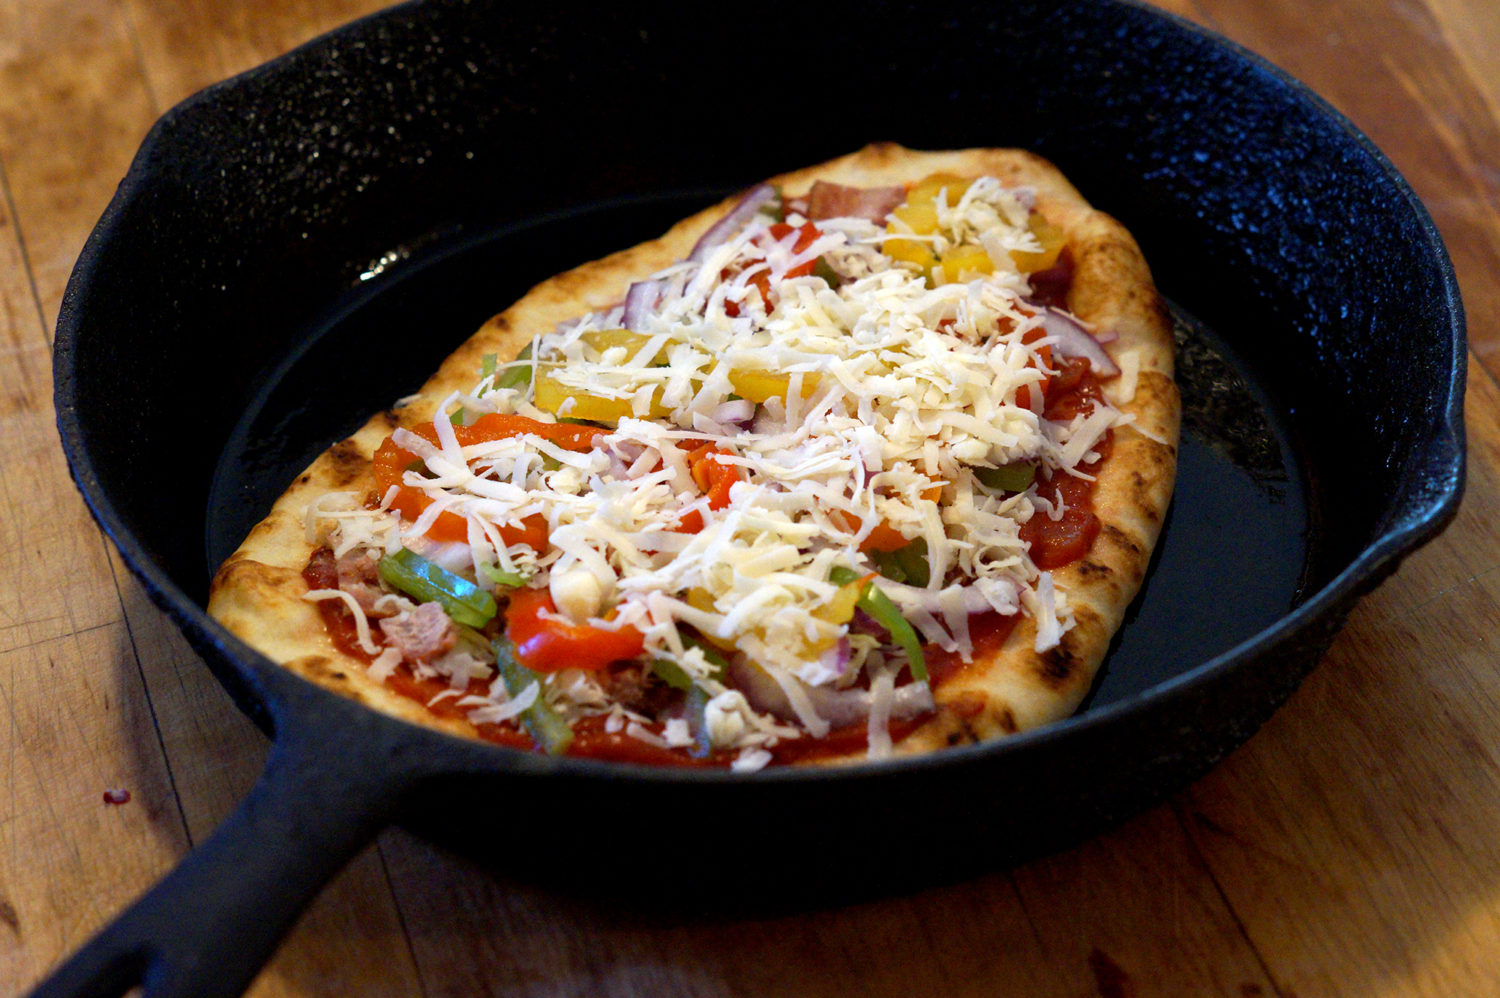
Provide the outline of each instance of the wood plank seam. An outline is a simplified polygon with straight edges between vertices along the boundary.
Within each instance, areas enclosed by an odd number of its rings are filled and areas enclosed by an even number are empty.
[[[153,694],[142,663],[139,645],[118,576],[115,559],[106,559],[116,597],[120,604],[122,618],[133,662],[143,693],[144,705],[151,720],[156,742],[161,755],[167,781],[185,840],[190,848],[196,848],[197,843],[194,838],[178,788],[176,775],[161,725]],[[111,543],[96,523],[102,543]]]
[[[125,3],[120,6],[125,32],[130,40],[132,52],[137,65],[149,105],[154,115],[158,118],[165,112],[150,71],[141,34],[138,29],[131,4]]]
[[[1255,960],[1266,980],[1270,983],[1277,998],[1285,998],[1286,992],[1272,970],[1269,962],[1250,933],[1217,874],[1200,848],[1189,820],[1185,813],[1187,808],[1180,792],[1167,802],[1183,834],[1187,851],[1204,872],[1238,933]]]
[[[390,896],[397,921],[420,992],[421,998],[426,998],[429,993],[427,969],[417,955],[401,894],[397,889],[386,853],[385,845],[381,838],[377,838],[374,849],[386,888]]]
[[[53,344],[54,332],[48,325],[21,219],[18,212],[5,166],[3,153],[0,153],[0,196],[4,199],[5,209],[9,216],[21,257],[32,300],[37,312],[38,323],[49,351]]]

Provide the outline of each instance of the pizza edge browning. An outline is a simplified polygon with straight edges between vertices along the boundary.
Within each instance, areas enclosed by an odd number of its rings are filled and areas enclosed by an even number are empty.
[[[1133,398],[1117,399],[1114,384],[1105,382],[1112,402],[1136,422],[1113,430],[1113,447],[1094,486],[1093,503],[1102,527],[1088,555],[1051,573],[1058,587],[1067,592],[1076,623],[1053,649],[1037,653],[1035,622],[1025,615],[997,651],[977,659],[937,686],[937,710],[896,745],[896,755],[911,755],[1026,730],[1072,714],[1088,692],[1111,641],[1142,581],[1172,494],[1179,418],[1170,321],[1136,241],[1117,221],[1091,207],[1055,166],[1029,151],[980,149],[927,153],[883,142],[824,164],[771,178],[789,192],[803,193],[816,179],[863,187],[908,183],[938,171],[967,176],[988,175],[1037,190],[1036,210],[1064,232],[1076,267],[1068,295],[1069,311],[1097,329],[1118,334],[1106,348],[1117,362],[1132,354],[1138,371]],[[620,299],[631,282],[684,258],[698,238],[733,205],[733,198],[680,222],[661,237],[575,268],[541,283],[459,346],[406,405],[377,413],[351,437],[332,446],[298,477],[216,574],[211,587],[208,611],[243,642],[304,678],[401,719],[461,736],[478,737],[477,729],[464,719],[440,716],[365,674],[364,662],[341,651],[328,636],[319,606],[302,598],[308,590],[301,573],[313,551],[303,527],[303,509],[324,492],[373,490],[372,455],[394,428],[430,422],[442,397],[471,388],[486,353],[510,358],[532,338],[602,303]],[[818,762],[858,761],[862,753]]]

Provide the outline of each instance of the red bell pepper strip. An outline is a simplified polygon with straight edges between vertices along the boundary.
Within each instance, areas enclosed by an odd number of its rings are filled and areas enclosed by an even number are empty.
[[[453,430],[460,446],[468,446],[519,435],[531,435],[547,439],[565,450],[584,451],[592,447],[596,438],[611,431],[600,428],[573,424],[540,422],[523,416],[506,414],[486,414],[468,426],[454,425]],[[390,506],[405,519],[415,522],[433,501],[419,489],[402,484],[404,472],[419,458],[412,452],[398,446],[388,437],[374,454],[374,472],[378,491],[382,497],[395,485],[398,489]],[[500,537],[507,545],[524,544],[539,552],[545,549],[547,542],[547,523],[541,515],[533,515],[518,523],[499,526]],[[440,513],[426,535],[436,541],[467,541],[467,523],[461,516],[447,511]],[[414,433],[438,447],[440,439],[433,424],[423,424],[412,429]]]
[[[1040,355],[1041,365],[1038,369],[1041,373],[1041,378],[1036,384],[1040,399],[1045,400],[1051,379],[1047,372],[1052,366],[1052,346],[1048,344],[1039,348],[1036,353]],[[1016,389],[1015,399],[1018,406],[1029,409],[1037,408],[1032,405],[1032,385],[1023,385]],[[1023,343],[1030,344],[1046,336],[1045,327],[1038,326],[1026,331],[1022,337]],[[1028,362],[1028,366],[1036,368],[1035,360]]]
[[[799,232],[798,237],[793,246],[793,253],[800,253],[809,247],[823,233],[810,221],[799,227],[795,227],[779,222],[771,225],[768,230],[773,239],[780,241],[793,232]],[[768,271],[762,270],[750,278],[749,282],[759,289],[765,308],[769,311],[772,307],[770,292],[770,276]],[[814,273],[818,260],[814,259],[785,271],[784,278],[806,276]],[[739,316],[739,306],[733,302],[725,302],[725,313],[731,317]]]
[[[694,482],[709,499],[709,508],[716,510],[727,508],[730,503],[730,492],[734,484],[744,479],[743,471],[739,466],[719,460],[720,456],[730,456],[730,452],[709,443],[703,443],[692,450],[688,456],[689,469]],[[701,513],[697,510],[691,510],[681,518],[671,530],[681,533],[697,533],[703,529],[704,523]]]
[[[571,668],[593,671],[601,669],[613,662],[632,659],[642,654],[644,647],[644,635],[632,626],[607,629],[575,624],[557,617],[555,605],[547,589],[526,589],[514,593],[505,612],[507,627],[506,634],[515,645],[517,658],[526,668],[539,672],[551,672]]]

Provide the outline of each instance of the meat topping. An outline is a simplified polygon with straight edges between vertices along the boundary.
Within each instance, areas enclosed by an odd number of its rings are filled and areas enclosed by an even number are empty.
[[[405,662],[412,663],[427,663],[454,648],[458,636],[456,628],[439,603],[430,602],[380,621],[380,626],[388,643],[400,651]]]

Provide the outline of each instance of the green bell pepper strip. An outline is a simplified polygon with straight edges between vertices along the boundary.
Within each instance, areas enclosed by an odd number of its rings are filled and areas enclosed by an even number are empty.
[[[927,558],[927,547],[925,538],[918,537],[903,547],[891,552],[873,551],[868,554],[881,576],[899,583],[905,583],[921,588],[928,584],[930,573]]]
[[[381,557],[377,567],[381,579],[393,588],[424,602],[438,601],[455,623],[480,629],[497,614],[497,605],[491,593],[404,547],[392,554]]]
[[[973,469],[976,479],[983,485],[991,489],[1009,492],[1023,492],[1035,481],[1036,466],[1029,462],[1017,462],[995,468],[978,467]]]
[[[530,362],[532,355],[532,344],[528,343],[516,357],[516,366],[510,366],[496,378],[493,384],[496,389],[515,389],[524,388],[530,385],[532,378],[533,366]],[[522,360],[529,363],[521,364]]]
[[[889,552],[876,550],[868,553],[874,566],[881,576],[898,583],[907,582],[907,576],[896,551]]]
[[[780,186],[774,186],[775,198],[767,201],[761,205],[757,212],[758,215],[767,216],[772,222],[785,223],[785,200],[783,192]]]
[[[920,640],[915,630],[904,618],[894,603],[877,587],[871,583],[865,587],[856,605],[885,629],[893,640],[906,652],[913,677],[920,681],[926,681],[928,676]],[[830,573],[830,581],[842,586],[859,580],[863,575],[846,566],[834,566]]]
[[[651,662],[651,670],[661,679],[674,689],[684,692],[690,691],[694,686],[693,680],[687,672],[675,663],[668,660],[658,659]]]
[[[821,278],[828,284],[830,288],[836,289],[841,286],[843,279],[839,273],[833,269],[824,257],[820,257],[815,261],[813,276]]]
[[[927,543],[926,538],[918,537],[902,548],[897,550],[894,555],[904,574],[906,583],[923,589],[928,585],[930,578]]]
[[[519,663],[513,642],[503,635],[493,639],[491,644],[496,656],[496,666],[511,697],[520,696],[533,682],[538,684],[538,697],[519,716],[528,731],[543,750],[552,755],[564,754],[573,742],[574,734],[568,723],[546,701],[542,693],[542,677]]]
[[[670,661],[660,659],[651,661],[651,669],[656,675],[673,688],[685,692],[685,716],[696,741],[694,754],[701,758],[711,754],[712,746],[706,718],[706,708],[711,697],[707,690],[695,683],[687,671]],[[709,663],[714,667],[709,677],[717,680],[722,677],[728,662],[712,647],[691,638],[685,638],[684,643],[690,647],[700,648]]]
[[[520,588],[526,584],[527,578],[518,572],[512,572],[501,569],[498,565],[482,564],[479,569],[492,583],[510,588]]]

